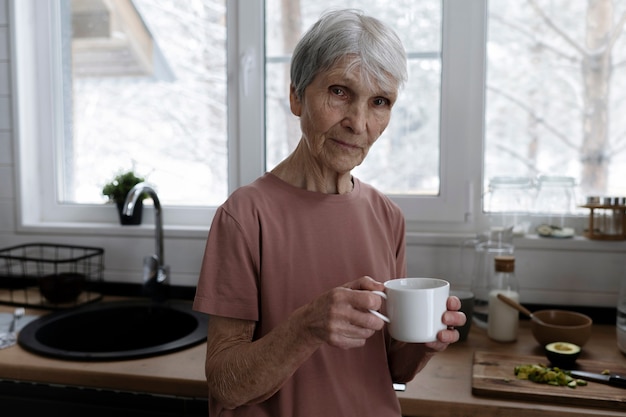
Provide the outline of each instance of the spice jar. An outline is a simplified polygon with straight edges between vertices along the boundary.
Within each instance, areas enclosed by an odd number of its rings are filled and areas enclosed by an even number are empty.
[[[618,299],[617,307],[616,328],[617,344],[619,349],[626,355],[626,273],[621,280],[620,291]]]
[[[589,225],[585,232],[585,236],[591,239],[606,240],[626,240],[626,197],[597,197],[593,196],[587,198],[587,204],[581,206],[590,209],[589,218]]]

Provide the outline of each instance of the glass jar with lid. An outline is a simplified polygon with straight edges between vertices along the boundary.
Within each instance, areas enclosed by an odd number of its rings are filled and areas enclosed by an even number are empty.
[[[518,177],[498,176],[490,179],[485,200],[485,209],[488,213],[491,228],[513,229],[513,233],[517,235],[523,235],[528,231],[529,221],[529,217],[532,206],[533,192],[534,185],[532,179],[528,177]]]
[[[567,217],[575,213],[576,207],[575,178],[566,176],[555,176],[543,175],[538,178],[537,193],[535,200],[534,208],[535,214],[547,216],[547,225],[565,229],[567,225]]]

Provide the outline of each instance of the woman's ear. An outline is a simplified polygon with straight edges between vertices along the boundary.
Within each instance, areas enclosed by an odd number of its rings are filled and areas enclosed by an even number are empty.
[[[290,92],[289,96],[290,102],[290,107],[291,111],[295,116],[300,117],[301,115],[302,107],[301,98],[299,98],[294,85],[292,83],[290,86]]]

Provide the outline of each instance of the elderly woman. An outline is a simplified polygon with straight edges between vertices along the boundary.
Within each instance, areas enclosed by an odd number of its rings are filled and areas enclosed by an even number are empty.
[[[194,304],[196,309],[210,314],[206,360],[211,416],[400,416],[400,406],[391,383],[410,381],[433,354],[459,338],[456,329],[439,331],[437,343],[410,344],[392,340],[380,319],[367,311],[381,308],[381,298],[370,291],[384,289],[383,281],[406,276],[404,219],[400,209],[384,195],[351,175],[351,169],[362,163],[369,150],[387,126],[401,85],[406,78],[406,55],[397,34],[377,20],[354,11],[338,11],[325,14],[305,35],[294,51],[291,67],[290,109],[300,119],[302,134],[298,147],[271,172],[234,192],[215,214],[208,240]],[[465,323],[458,298],[450,297],[442,321],[450,327]]]

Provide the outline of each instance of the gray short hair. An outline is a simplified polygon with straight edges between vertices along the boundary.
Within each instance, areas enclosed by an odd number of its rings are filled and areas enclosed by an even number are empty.
[[[362,11],[350,9],[333,11],[324,14],[305,34],[295,47],[291,63],[291,81],[298,97],[302,97],[305,89],[319,72],[330,69],[340,59],[347,56],[355,56],[354,64],[360,67],[365,82],[369,83],[376,82],[382,87],[390,90],[400,88],[407,80],[407,65],[405,49],[395,31],[376,18],[364,15]]]

